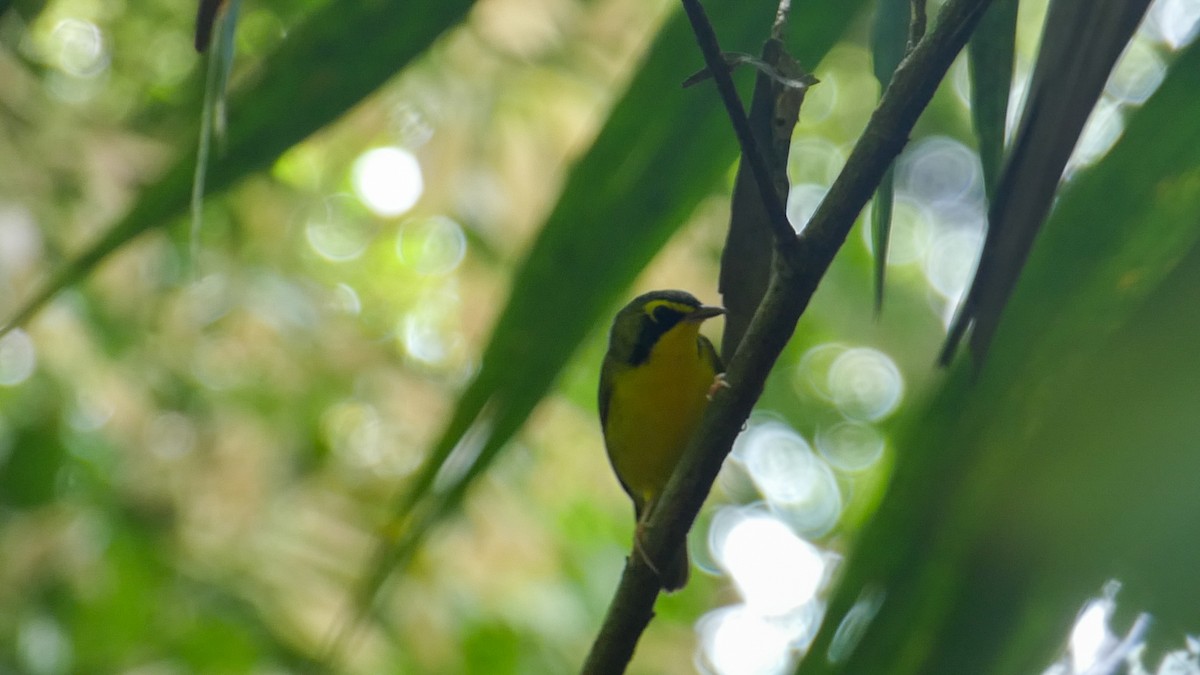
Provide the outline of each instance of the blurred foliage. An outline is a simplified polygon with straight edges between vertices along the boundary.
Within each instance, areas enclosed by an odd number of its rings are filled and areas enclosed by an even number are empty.
[[[577,667],[614,587],[630,539],[628,504],[607,466],[595,419],[595,385],[609,311],[636,290],[680,286],[714,302],[736,156],[732,136],[710,86],[678,87],[702,62],[673,5],[665,0],[493,0],[419,3],[243,2],[238,29],[225,143],[214,147],[198,253],[190,250],[186,219],[206,64],[190,48],[194,6],[151,0],[133,4],[54,0],[0,3],[0,318],[8,318],[44,289],[67,288],[0,341],[0,672],[47,674],[77,672],[569,672]],[[838,508],[817,525],[800,513],[788,524],[832,556],[849,555],[826,631],[872,582],[963,590],[965,599],[1011,590],[1026,634],[938,632],[962,617],[941,591],[883,605],[869,672],[883,673],[897,632],[920,623],[931,654],[947,639],[968,650],[979,638],[1010,664],[1052,655],[1076,610],[1109,576],[1127,580],[1132,609],[1163,613],[1174,631],[1194,630],[1194,514],[1183,479],[1196,471],[1183,449],[1194,436],[1194,321],[1178,322],[1195,290],[1197,48],[1167,70],[1183,40],[1161,19],[1140,33],[1107,104],[1130,128],[1108,157],[1103,142],[1069,184],[996,338],[994,362],[976,383],[941,376],[931,364],[979,243],[984,184],[975,153],[965,63],[955,67],[897,166],[885,308],[872,318],[872,247],[860,231],[844,247],[767,387],[754,425],[784,423],[812,444]],[[809,92],[793,141],[789,216],[801,223],[834,177],[879,93],[870,62],[871,3],[798,3],[787,43],[821,82]],[[739,602],[740,585],[710,539],[724,507],[764,500],[762,477],[736,453],[691,540],[701,573],[685,592],[665,598],[632,667],[638,673],[684,673],[719,660],[694,627],[702,615]],[[707,2],[725,50],[757,53],[773,19],[773,3]],[[421,182],[389,183],[420,198],[398,212],[373,208],[364,157],[379,147],[416,160]],[[377,547],[389,551],[408,541],[404,565],[336,654],[326,647],[347,619]],[[998,585],[974,546],[999,532],[1031,537],[1011,566],[1029,584]],[[860,467],[827,454],[835,429],[887,444],[881,456]],[[1024,2],[1016,28],[1017,82],[1028,76],[1042,3]],[[1098,516],[1113,529],[1092,526],[1085,503],[1127,490]],[[1167,82],[1144,109],[1135,85],[1156,75]],[[1137,453],[1135,430],[1149,428],[1154,452]],[[848,353],[870,366],[836,379]],[[1163,484],[1170,499],[1142,500]]]

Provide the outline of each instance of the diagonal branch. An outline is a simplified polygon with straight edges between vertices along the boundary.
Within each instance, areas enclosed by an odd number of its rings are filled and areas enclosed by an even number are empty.
[[[731,386],[716,395],[645,528],[642,544],[646,556],[631,555],[602,627],[583,668],[583,673],[608,675],[625,671],[638,640],[653,615],[653,605],[660,589],[657,575],[645,564],[645,558],[663,560],[681,546],[733,442],[758,399],[770,370],[791,336],[816,287],[884,173],[908,139],[909,133],[972,31],[990,0],[950,0],[943,8],[936,23],[898,67],[889,86],[850,155],[845,166],[801,236],[791,245],[780,246],[766,295],[726,373]],[[709,65],[723,90],[720,63]],[[772,192],[763,198],[782,207]],[[698,32],[713,33],[706,20]]]

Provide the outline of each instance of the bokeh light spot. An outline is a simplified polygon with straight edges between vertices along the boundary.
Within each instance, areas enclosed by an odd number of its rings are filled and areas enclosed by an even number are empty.
[[[350,466],[361,468],[375,468],[382,462],[384,438],[380,416],[374,406],[352,401],[345,401],[330,407],[321,417],[321,428],[327,442],[337,457]]]
[[[354,163],[352,177],[355,193],[370,210],[380,216],[387,217],[397,216],[406,212],[414,206],[423,192],[423,179],[419,163],[411,153],[399,147],[389,146],[365,151]]]
[[[432,275],[445,274],[455,270],[466,254],[466,237],[458,223],[444,215],[407,221],[401,228],[396,241],[396,249],[399,259],[420,274]]]
[[[715,516],[711,532],[715,559],[728,571],[747,606],[758,613],[770,616],[788,613],[813,600],[825,576],[825,559],[816,548],[798,536],[782,521],[759,509],[727,507]]]
[[[899,196],[894,200],[887,252],[887,262],[890,267],[909,264],[921,259],[929,248],[931,240],[931,214],[917,202],[904,196]],[[861,227],[861,232],[868,251],[875,256],[873,227]],[[872,217],[870,212],[875,208],[873,202],[868,209],[868,217]]]
[[[738,456],[768,502],[793,502],[806,498],[810,492],[808,485],[816,459],[805,439],[784,425],[767,423],[757,426],[745,433],[739,441]]]
[[[788,176],[792,184],[801,184],[832,185],[845,162],[844,153],[833,143],[824,137],[814,135],[802,137],[798,136],[793,140],[789,154]],[[822,81],[821,88],[826,85]]]
[[[832,394],[833,402],[846,417],[861,421],[877,421],[884,418],[894,411],[900,402],[904,388],[903,379],[895,363],[885,354],[877,350],[868,348],[853,348],[845,351],[830,366],[828,377],[828,389]]]
[[[790,661],[793,636],[785,624],[763,617],[743,606],[733,606],[715,610],[701,617],[696,626],[700,639],[700,671],[724,675],[774,675],[785,671]]]
[[[0,338],[0,386],[12,386],[20,384],[30,377],[36,368],[36,353],[33,341],[24,331],[18,328],[13,330],[6,335]]]
[[[116,404],[112,396],[106,394],[105,390],[94,384],[79,386],[74,398],[74,403],[66,410],[66,420],[68,425],[75,430],[85,432],[95,431],[106,425],[112,418],[116,410]]]
[[[960,142],[946,137],[934,137],[916,144],[901,160],[898,166],[898,183],[904,191],[921,201],[936,207],[982,197],[982,171],[976,154]]]
[[[931,286],[945,298],[957,298],[961,296],[972,277],[976,264],[976,260],[983,243],[983,233],[976,228],[955,228],[938,234],[934,239],[928,250],[922,266],[923,271]]]
[[[446,375],[457,376],[465,374],[469,367],[465,338],[458,329],[458,312],[460,300],[456,292],[449,289],[443,289],[424,299],[400,319],[397,332],[407,355],[413,365],[441,372]]]
[[[445,337],[433,321],[426,317],[414,316],[405,317],[403,332],[404,344],[409,355],[423,363],[436,366],[444,362],[448,357],[449,347]]]
[[[733,456],[734,462],[741,465],[773,513],[799,533],[812,537],[823,536],[835,526],[842,512],[843,500],[835,476],[827,464],[812,451],[808,443],[795,431],[783,424],[770,422],[753,426],[737,440]]]
[[[820,81],[819,86],[814,86],[806,92],[803,107],[802,123],[809,126],[819,125],[830,118],[835,112],[840,110],[841,98],[841,71],[836,68],[823,68],[820,72],[814,73]],[[837,49],[842,49],[845,45],[839,45]]]
[[[58,622],[46,616],[34,616],[20,622],[16,642],[16,655],[21,670],[32,675],[57,675],[70,672],[73,659],[73,648],[68,636]]]
[[[831,342],[818,345],[807,350],[801,358],[796,368],[793,382],[798,391],[812,394],[826,401],[832,401],[833,394],[829,387],[829,371],[833,363],[849,348],[845,345]]]
[[[335,195],[324,200],[321,206],[309,219],[305,225],[305,235],[311,249],[323,258],[335,262],[344,262],[357,259],[366,251],[372,237],[371,228],[363,214],[355,213],[356,209],[347,195]]]
[[[213,272],[188,286],[180,304],[184,310],[192,328],[199,329],[210,325],[228,313],[234,302],[231,281],[227,275],[219,272]]]
[[[837,525],[844,506],[842,494],[833,470],[823,461],[815,457],[806,481],[807,494],[804,499],[788,502],[775,502],[770,504],[772,512],[797,532],[807,537],[816,538],[825,536]]]
[[[197,435],[194,425],[189,417],[179,412],[168,411],[159,414],[151,420],[144,432],[146,446],[159,457],[166,460],[173,460],[189,454],[196,445]]]
[[[1,204],[0,209],[0,278],[13,276],[24,271],[33,266],[42,255],[43,247],[43,240],[41,232],[31,211],[23,205],[11,204]]]
[[[339,283],[333,289],[329,299],[329,306],[337,312],[351,316],[356,316],[360,314],[362,310],[362,301],[357,291],[351,286],[345,283]]]
[[[74,18],[60,20],[51,31],[53,62],[63,72],[74,77],[89,78],[98,75],[107,68],[109,61],[101,31],[95,24]]]
[[[841,470],[851,472],[861,471],[871,467],[881,458],[885,447],[884,435],[870,425],[854,422],[843,422],[817,432],[816,443],[820,455],[833,466]]]

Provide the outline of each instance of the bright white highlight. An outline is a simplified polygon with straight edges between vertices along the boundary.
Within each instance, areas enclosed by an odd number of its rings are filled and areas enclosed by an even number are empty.
[[[1122,586],[1118,580],[1110,580],[1103,586],[1102,597],[1089,600],[1079,614],[1069,636],[1067,653],[1043,671],[1042,675],[1111,675],[1118,672],[1130,675],[1150,675],[1142,663],[1146,637],[1151,623],[1150,615],[1140,613],[1123,636],[1113,633],[1110,623],[1116,607],[1116,596]],[[1196,644],[1189,637],[1187,649],[1169,653],[1163,657],[1155,675],[1200,675],[1200,664],[1196,659]]]
[[[797,232],[802,232],[820,204],[828,190],[826,186],[814,184],[800,184],[791,186],[788,195],[786,205],[786,214],[790,222]]]
[[[383,217],[392,217],[405,213],[415,205],[423,192],[423,179],[419,163],[411,153],[399,147],[389,146],[370,150],[362,154],[354,163],[352,178],[355,193],[372,212]]]
[[[715,559],[729,572],[748,608],[768,617],[785,614],[813,601],[825,576],[826,562],[819,550],[798,536],[783,522],[761,511],[727,508],[718,513],[712,527]]]
[[[1178,49],[1185,45],[1195,38],[1197,28],[1200,24],[1200,3],[1196,0],[1155,0],[1149,9],[1147,24],[1151,33],[1171,48]]]
[[[1092,600],[1081,614],[1071,632],[1069,643],[1072,668],[1075,673],[1085,672],[1094,665],[1114,638],[1108,627],[1108,620],[1113,608],[1111,600]]]
[[[792,636],[785,626],[756,614],[743,606],[721,608],[707,614],[698,621],[696,629],[699,634],[701,654],[700,672],[710,672],[722,675],[772,675],[783,672],[789,663]]]

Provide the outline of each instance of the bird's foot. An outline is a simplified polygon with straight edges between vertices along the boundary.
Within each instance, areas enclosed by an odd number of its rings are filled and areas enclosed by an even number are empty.
[[[713,382],[706,393],[706,399],[712,401],[717,392],[718,392],[722,389],[727,389],[731,388],[731,384],[728,381],[724,373],[718,373],[714,378]]]
[[[645,522],[639,522],[635,530],[634,543],[634,549],[637,554],[652,572],[661,579],[662,574],[646,552],[642,544],[642,540],[645,530]]]

